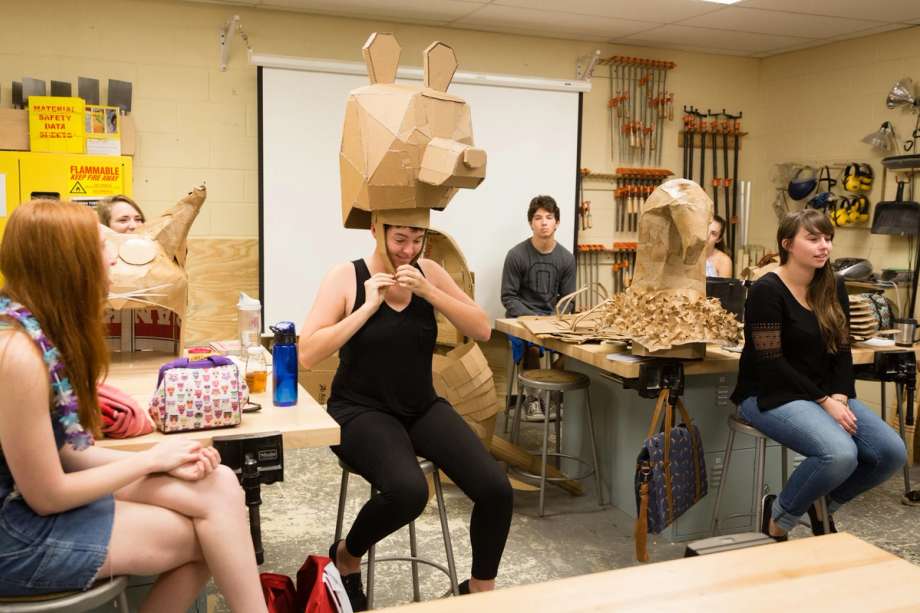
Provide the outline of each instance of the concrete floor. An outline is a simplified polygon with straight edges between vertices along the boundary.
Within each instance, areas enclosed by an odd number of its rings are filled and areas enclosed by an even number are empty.
[[[632,537],[633,520],[613,507],[598,508],[590,479],[585,481],[586,495],[575,498],[553,486],[547,491],[546,517],[538,518],[538,494],[529,492],[516,492],[513,520],[497,583],[499,588],[537,582],[636,565]],[[327,449],[304,449],[285,452],[285,482],[263,487],[262,528],[265,559],[261,571],[285,573],[293,577],[308,554],[326,554],[333,537],[341,471],[333,454]],[[837,526],[916,564],[920,564],[920,508],[903,506],[899,501],[903,482],[900,472],[893,479],[842,508],[835,516]],[[468,577],[471,559],[468,533],[471,504],[455,485],[445,485],[445,496],[460,581]],[[379,564],[377,574],[377,608],[411,601],[411,577],[407,563]],[[420,554],[446,563],[434,497],[416,523]],[[368,485],[357,476],[351,476],[345,530],[368,495]],[[422,568],[422,597],[427,600],[446,591],[447,579],[437,571]],[[653,563],[683,556],[684,545],[656,541],[653,535],[649,539],[649,551]],[[378,556],[408,554],[408,531],[404,529],[386,539],[378,548]],[[209,587],[208,611],[229,611],[212,583]],[[809,528],[801,527],[791,534],[794,539],[810,536]],[[912,477],[915,488],[920,484],[920,466]]]

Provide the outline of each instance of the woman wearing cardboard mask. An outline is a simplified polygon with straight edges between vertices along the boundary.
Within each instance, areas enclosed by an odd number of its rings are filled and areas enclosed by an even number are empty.
[[[379,248],[370,256],[337,266],[325,276],[301,331],[299,354],[302,366],[307,369],[339,349],[340,363],[332,385],[328,410],[341,426],[341,444],[332,450],[380,492],[364,505],[345,539],[331,545],[330,556],[337,564],[355,611],[367,608],[360,577],[360,559],[372,545],[417,517],[427,504],[428,488],[415,456],[429,458],[475,502],[470,527],[473,554],[472,577],[460,585],[461,593],[492,590],[511,519],[512,493],[506,476],[470,428],[445,400],[437,397],[432,384],[432,358],[437,332],[434,310],[443,313],[463,334],[478,340],[488,340],[491,331],[486,313],[459,288],[447,272],[433,260],[419,259],[425,239],[425,229],[379,224],[372,229]]]
[[[805,457],[778,496],[764,496],[762,531],[781,541],[807,511],[815,534],[836,531],[832,517],[828,527],[819,522],[812,503],[824,495],[829,514],[861,493],[887,480],[906,460],[905,446],[896,433],[856,397],[848,334],[849,303],[843,281],[836,279],[829,262],[834,229],[826,215],[813,209],[787,214],[776,232],[781,264],[775,272],[767,273],[752,286],[745,307],[745,339],[737,386],[732,396],[744,418],[769,437]]]
[[[132,199],[124,195],[115,195],[100,202],[97,207],[97,213],[101,223],[119,233],[132,233],[145,223],[145,216],[138,204]]]
[[[58,201],[35,200],[19,207],[10,217],[0,249],[0,269],[6,281],[0,292],[0,460],[0,597],[87,589],[96,581],[116,575],[159,575],[141,611],[186,610],[212,574],[233,612],[265,611],[242,491],[232,470],[220,464],[217,452],[188,439],[172,438],[143,452],[120,452],[91,445],[99,432],[100,418],[95,387],[107,368],[108,356],[102,334],[102,312],[108,286],[107,272],[113,258],[106,255],[97,217],[88,207]]]
[[[137,232],[146,222],[146,218],[138,203],[126,195],[115,195],[100,201],[96,210],[102,224],[121,234]],[[177,315],[166,309],[148,308],[150,309],[132,309],[137,315],[134,325],[141,324],[147,326],[142,336],[150,337],[149,344],[171,340],[177,348],[181,333],[181,325]],[[113,343],[120,343],[121,320],[117,312],[106,310],[107,339]],[[154,345],[154,349],[160,348]]]

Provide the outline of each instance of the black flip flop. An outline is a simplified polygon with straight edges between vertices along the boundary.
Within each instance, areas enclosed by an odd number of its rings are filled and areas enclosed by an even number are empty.
[[[775,536],[769,533],[769,523],[772,516],[772,510],[776,495],[772,494],[766,494],[762,500],[762,519],[760,528],[761,532],[765,534],[777,542],[784,542],[788,540],[788,533],[781,536]]]

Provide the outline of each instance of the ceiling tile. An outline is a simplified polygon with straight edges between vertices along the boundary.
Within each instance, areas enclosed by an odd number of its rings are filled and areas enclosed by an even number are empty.
[[[679,25],[724,29],[744,32],[812,38],[829,38],[849,34],[882,24],[881,22],[820,16],[796,14],[785,12],[746,8],[727,7],[725,9],[683,21]]]
[[[630,21],[605,17],[578,15],[569,12],[538,10],[492,5],[488,5],[467,16],[452,22],[452,26],[468,28],[535,33],[555,37],[581,37],[604,41],[637,33],[657,27],[657,24],[638,21]]]
[[[787,12],[840,17],[852,19],[864,19],[876,21],[897,22],[907,23],[920,18],[920,3],[916,0],[886,0],[873,2],[864,0],[744,0],[735,6],[747,8],[756,8]]]
[[[694,0],[567,0],[563,2],[554,2],[546,0],[493,0],[492,5],[511,6],[534,9],[552,9],[572,13],[633,20],[667,23],[678,21],[705,14],[720,9],[720,5]]]
[[[680,44],[686,46],[716,48],[739,51],[747,51],[752,53],[769,51],[774,49],[801,43],[807,40],[800,37],[789,37],[704,28],[698,28],[676,25],[666,25],[656,29],[617,39],[621,43],[641,43],[651,45]]]
[[[468,14],[483,6],[488,0],[400,0],[396,1],[386,0],[262,0],[261,6],[267,8],[276,8],[293,11],[381,19],[392,21],[402,20],[425,23],[443,24]]]

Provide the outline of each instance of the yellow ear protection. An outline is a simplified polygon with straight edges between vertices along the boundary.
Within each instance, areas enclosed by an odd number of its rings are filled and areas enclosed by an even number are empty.
[[[853,208],[851,200],[846,197],[841,196],[836,202],[833,208],[829,213],[829,215],[835,226],[844,226],[853,223],[851,220],[851,212]]]
[[[842,182],[845,190],[852,193],[859,192],[862,188],[862,178],[863,178],[860,164],[854,162],[847,165],[844,170]]]
[[[850,202],[849,217],[850,223],[857,224],[864,224],[869,221],[870,203],[866,195],[862,194],[853,196]]]
[[[860,190],[864,192],[868,192],[872,189],[874,177],[874,172],[871,166],[867,163],[859,163]]]

